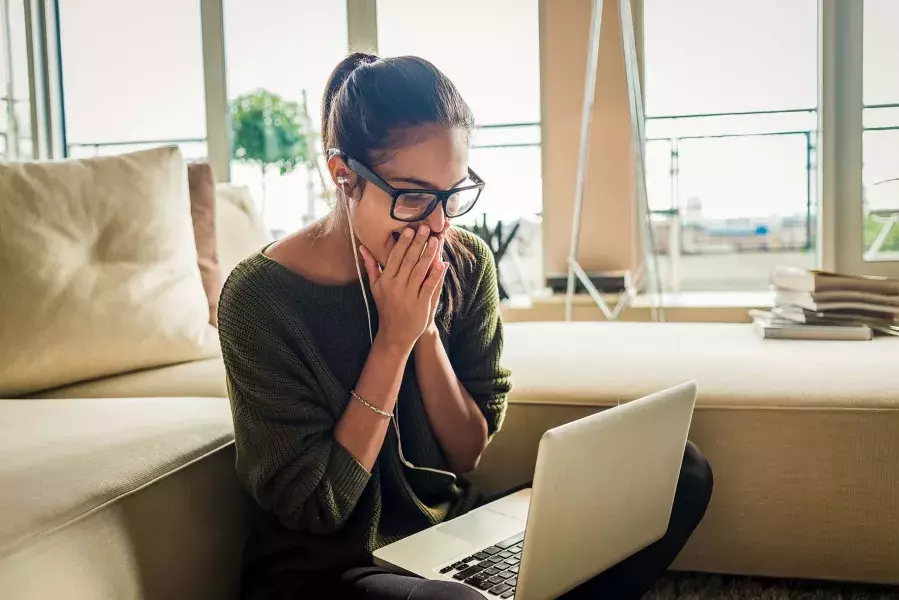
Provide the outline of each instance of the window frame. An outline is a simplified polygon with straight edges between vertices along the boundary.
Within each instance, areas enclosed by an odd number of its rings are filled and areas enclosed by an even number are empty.
[[[23,0],[25,33],[26,56],[28,75],[28,101],[29,121],[27,129],[32,145],[31,156],[20,155],[20,159],[57,159],[63,157],[62,146],[64,133],[61,126],[62,112],[62,91],[60,86],[57,38],[57,9],[55,0]]]
[[[818,40],[817,167],[816,171],[818,212],[816,266],[823,270],[882,276],[899,276],[899,260],[865,261],[864,255],[862,184],[863,124],[863,86],[864,0],[818,0]],[[638,40],[643,40],[643,21],[635,18]],[[643,0],[635,0],[633,12],[642,17]],[[645,74],[640,60],[641,81]],[[642,235],[641,227],[636,234]],[[642,48],[638,55],[642,59]]]
[[[899,260],[866,261],[864,257],[863,172],[864,103],[863,94],[864,0],[819,0],[819,166],[819,201],[821,209],[819,263],[822,269],[877,276],[899,276]]]

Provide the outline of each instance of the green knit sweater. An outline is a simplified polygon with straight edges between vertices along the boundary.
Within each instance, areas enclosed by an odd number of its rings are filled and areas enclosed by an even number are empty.
[[[285,574],[292,579],[320,571],[366,563],[375,549],[468,510],[475,500],[472,488],[447,476],[408,469],[399,460],[396,436],[392,426],[370,474],[333,437],[334,427],[344,411],[370,349],[364,302],[358,282],[334,286],[316,284],[259,253],[242,262],[229,276],[219,302],[219,327],[235,430],[238,476],[255,502],[252,533],[245,552],[245,579],[264,582]],[[500,428],[506,409],[506,395],[510,388],[509,372],[500,366],[502,339],[495,266],[491,252],[479,238],[459,230],[460,239],[473,251],[474,261],[460,272],[466,294],[441,337],[457,376],[483,412],[491,435]],[[406,457],[413,465],[450,469],[426,416],[411,356],[399,392],[397,416]],[[373,325],[377,331],[377,312],[372,300]]]

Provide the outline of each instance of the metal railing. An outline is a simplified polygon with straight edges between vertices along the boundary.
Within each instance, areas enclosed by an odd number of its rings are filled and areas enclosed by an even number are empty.
[[[496,124],[479,125],[475,129],[475,140],[471,147],[474,149],[493,149],[514,148],[537,147],[541,146],[541,139],[540,122],[522,122],[520,123]],[[521,130],[523,140],[519,141],[501,142],[493,142],[481,143],[478,139],[479,135],[495,136],[496,132],[511,132],[509,131]],[[532,135],[528,136],[529,130]]]
[[[70,157],[79,150],[86,149],[93,149],[93,156],[100,156],[102,149],[109,148],[124,148],[143,149],[171,145],[206,144],[206,138],[173,138],[169,139],[144,140],[122,141],[98,142],[88,142],[66,143],[66,156]]]
[[[721,133],[689,135],[648,136],[646,142],[667,142],[669,146],[669,160],[670,192],[668,208],[650,210],[651,214],[662,216],[673,217],[676,227],[683,228],[681,219],[682,201],[680,197],[680,159],[682,143],[693,140],[758,139],[794,136],[804,137],[805,161],[805,241],[802,249],[807,251],[813,247],[814,233],[814,216],[812,190],[815,175],[816,127],[789,129],[777,128],[767,131],[736,133]],[[765,115],[776,116],[795,114],[816,115],[816,109],[786,109],[788,110],[756,111],[651,117],[646,118],[647,123],[691,119],[712,119],[716,118],[761,116]],[[649,198],[651,203],[658,205],[658,199]]]
[[[646,142],[667,142],[669,146],[669,174],[671,179],[668,208],[651,210],[652,214],[673,220],[678,228],[682,228],[681,213],[683,204],[679,194],[680,174],[681,143],[690,140],[701,140],[800,136],[804,137],[805,165],[805,240],[802,251],[813,250],[815,239],[815,228],[816,209],[813,188],[816,175],[817,127],[797,128],[760,127],[756,125],[760,129],[769,129],[764,131],[738,133],[725,131],[718,133],[699,135],[670,135],[648,136]],[[647,124],[667,121],[674,122],[686,120],[721,119],[737,117],[768,116],[779,116],[803,114],[817,118],[817,108],[800,108],[798,109],[745,111],[740,112],[653,116],[646,118]],[[899,125],[863,127],[863,132],[874,131],[899,130]],[[864,106],[864,110],[889,109],[899,108],[899,104],[877,104]],[[659,205],[658,199],[649,198],[652,204]]]
[[[172,138],[167,139],[117,141],[95,142],[75,142],[67,144],[67,155],[71,155],[75,151],[82,149],[92,149],[94,157],[100,155],[102,149],[109,148],[136,147],[143,147],[147,148],[168,145],[206,144],[207,138]],[[540,122],[525,122],[521,123],[497,124],[478,125],[476,131],[489,132],[490,136],[495,136],[495,132],[523,129],[536,129],[536,136],[528,136],[526,132],[524,137],[536,137],[536,141],[528,140],[522,141],[502,142],[474,143],[472,147],[476,149],[491,149],[533,147],[540,147]]]
[[[6,131],[0,131],[0,137],[2,137],[4,142],[2,149],[0,149],[0,157],[4,158],[9,157],[14,159],[19,158],[19,149],[22,141],[30,140],[30,130],[27,131],[27,135],[23,135],[20,121],[16,109],[17,105],[25,105],[26,107],[30,105],[29,99],[15,98],[10,99],[9,95],[0,96],[0,111],[6,114]]]

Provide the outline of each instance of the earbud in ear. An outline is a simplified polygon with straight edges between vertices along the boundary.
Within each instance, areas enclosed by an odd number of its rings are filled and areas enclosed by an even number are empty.
[[[348,178],[344,176],[341,176],[337,178],[337,180],[338,184],[342,185],[346,185],[348,182]]]

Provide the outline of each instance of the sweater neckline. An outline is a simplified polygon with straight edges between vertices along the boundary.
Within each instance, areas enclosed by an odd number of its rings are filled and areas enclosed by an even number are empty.
[[[351,295],[359,297],[359,281],[355,279],[348,282],[332,284],[317,282],[295,271],[263,253],[275,242],[271,242],[264,247],[252,257],[254,261],[264,265],[284,277],[288,279],[308,293],[321,298],[340,298],[344,299]],[[363,278],[366,293],[369,293],[367,278]]]

